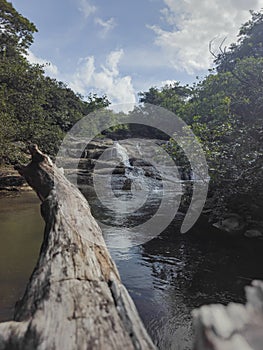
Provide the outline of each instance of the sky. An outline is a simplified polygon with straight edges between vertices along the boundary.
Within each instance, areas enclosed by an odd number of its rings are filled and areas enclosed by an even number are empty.
[[[45,68],[46,74],[64,82],[75,91],[86,97],[91,93],[105,94],[113,104],[126,103],[134,103],[138,98],[138,92],[147,90],[153,86],[160,87],[178,80],[182,84],[193,83],[197,76],[204,77],[212,64],[213,58],[209,50],[209,43],[211,42],[213,52],[218,54],[219,46],[225,38],[223,48],[236,40],[240,26],[250,18],[249,10],[260,10],[263,6],[263,0],[75,0],[13,0],[12,3],[16,10],[35,24],[39,31],[35,35],[35,40],[29,51],[28,59],[33,63],[47,64]]]

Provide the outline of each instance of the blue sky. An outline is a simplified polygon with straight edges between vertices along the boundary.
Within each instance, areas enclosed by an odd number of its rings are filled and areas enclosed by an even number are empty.
[[[66,82],[71,88],[85,96],[91,92],[101,94],[106,94],[113,103],[135,102],[138,91],[146,91],[152,86],[160,87],[169,81],[179,81],[183,84],[194,82],[196,76],[204,76],[212,63],[212,57],[208,50],[209,42],[213,39],[213,49],[216,53],[221,42],[227,36],[224,46],[234,41],[240,25],[250,18],[249,9],[258,10],[263,7],[263,0],[110,0],[106,1],[97,0],[12,0],[14,7],[23,15],[35,23],[39,31],[35,36],[35,41],[31,48],[28,56],[30,61],[36,63],[50,62],[46,69],[46,74]]]

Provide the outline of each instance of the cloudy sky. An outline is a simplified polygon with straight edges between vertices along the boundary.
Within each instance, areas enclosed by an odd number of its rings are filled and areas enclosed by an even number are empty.
[[[14,7],[22,14],[34,22],[39,31],[35,36],[35,41],[30,50],[29,57],[31,62],[42,63],[49,62],[46,68],[46,74],[66,82],[71,88],[85,96],[91,93],[106,94],[113,103],[135,102],[138,91],[146,91],[152,86],[159,87],[169,81],[179,81],[183,84],[194,83],[196,76],[203,77],[213,61],[208,49],[209,43],[213,39],[213,49],[216,53],[220,44],[226,36],[225,46],[234,41],[240,25],[250,18],[249,9],[258,10],[263,7],[263,0],[77,0],[12,0]]]

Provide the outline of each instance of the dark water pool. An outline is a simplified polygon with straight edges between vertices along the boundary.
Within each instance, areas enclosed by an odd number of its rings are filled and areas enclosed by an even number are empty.
[[[239,239],[219,238],[214,230],[205,233],[201,227],[197,227],[188,234],[183,235],[179,233],[180,222],[174,221],[162,235],[141,246],[131,248],[124,252],[114,250],[110,251],[116,262],[123,280],[137,306],[149,332],[160,349],[166,350],[173,349],[191,349],[193,335],[191,317],[191,311],[195,308],[207,303],[221,303],[226,304],[232,301],[239,302],[245,302],[244,286],[250,283],[252,279],[263,279],[263,243],[246,239]]]
[[[130,248],[120,249],[111,248],[111,253],[118,266],[122,278],[131,295],[148,330],[158,347],[163,350],[176,349],[191,349],[192,340],[191,311],[202,304],[219,302],[226,303],[233,301],[244,302],[244,296],[243,287],[255,278],[263,279],[263,242],[246,239],[232,239],[220,237],[212,230],[200,226],[189,233],[183,235],[179,233],[180,219],[173,221],[167,229],[159,236],[144,244]],[[39,213],[39,201],[33,193],[25,193],[20,197],[0,199],[0,236],[1,240],[0,253],[0,321],[7,320],[12,318],[14,304],[22,295],[28,279],[36,262],[41,243],[43,230],[43,222]]]

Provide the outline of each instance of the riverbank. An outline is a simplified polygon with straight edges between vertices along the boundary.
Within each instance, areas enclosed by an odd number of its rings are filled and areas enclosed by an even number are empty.
[[[4,165],[0,166],[0,198],[5,197],[15,196],[22,192],[32,192],[32,188],[27,184],[22,176],[18,174],[18,173],[14,168],[12,165]]]

